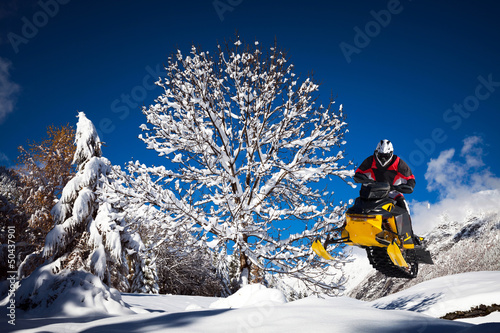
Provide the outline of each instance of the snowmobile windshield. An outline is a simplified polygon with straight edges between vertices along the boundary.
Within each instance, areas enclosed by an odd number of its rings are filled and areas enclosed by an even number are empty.
[[[371,182],[373,183],[364,184],[361,186],[360,193],[360,197],[364,199],[373,200],[384,198],[388,195],[390,190],[390,186],[388,183],[382,182]]]

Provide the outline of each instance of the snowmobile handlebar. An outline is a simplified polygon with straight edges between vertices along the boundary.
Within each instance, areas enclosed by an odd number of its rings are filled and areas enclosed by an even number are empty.
[[[403,193],[408,194],[413,192],[413,187],[407,184],[402,184],[393,186],[390,187],[397,191]]]
[[[357,183],[365,184],[374,183],[375,181],[367,176],[367,175],[360,173],[358,173],[354,175],[353,180]],[[413,192],[413,187],[407,184],[402,184],[398,185],[389,185],[391,186],[391,190],[395,190],[402,193],[408,194]]]

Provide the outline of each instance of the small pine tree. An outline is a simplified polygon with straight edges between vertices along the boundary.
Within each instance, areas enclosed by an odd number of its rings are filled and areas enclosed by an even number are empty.
[[[144,262],[144,245],[138,235],[130,231],[125,218],[125,213],[119,209],[115,208],[113,203],[106,201],[102,193],[107,190],[104,185],[114,181],[111,176],[112,170],[110,162],[102,156],[100,139],[92,122],[81,111],[78,116],[79,120],[77,126],[75,143],[76,147],[73,162],[77,167],[77,172],[63,189],[61,198],[52,210],[52,214],[56,224],[47,236],[43,254],[50,262],[61,258],[62,268],[73,270],[84,269],[96,275],[105,283],[122,291],[132,291],[138,290],[148,292],[157,292],[154,283],[150,283],[150,287],[143,289],[143,281],[155,280],[155,275]],[[130,288],[129,278],[130,266],[134,267],[135,277],[132,290]]]

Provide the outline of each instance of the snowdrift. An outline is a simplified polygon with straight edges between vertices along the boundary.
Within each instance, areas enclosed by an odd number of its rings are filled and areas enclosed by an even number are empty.
[[[190,296],[131,294],[123,294],[120,301],[110,290],[108,297],[109,304],[122,305],[121,310],[111,313],[109,306],[96,308],[101,312],[100,317],[95,310],[91,316],[81,304],[81,297],[93,294],[82,286],[71,289],[55,289],[65,292],[56,308],[47,307],[45,314],[60,317],[33,318],[19,311],[16,327],[10,326],[4,322],[0,324],[0,331],[39,332],[153,332],[402,332],[482,332],[500,332],[500,317],[497,312],[483,318],[480,325],[435,318],[441,314],[461,309],[467,309],[477,304],[500,301],[500,271],[468,273],[436,279],[370,303],[346,297],[310,297],[287,303],[283,295],[277,290],[258,285],[247,286],[235,294],[225,299]],[[62,309],[66,311],[63,317],[58,311]],[[46,292],[54,289],[44,287]],[[38,297],[42,297],[40,288]],[[54,280],[49,285],[56,285]],[[93,304],[82,302],[88,306]]]
[[[441,277],[421,283],[406,290],[384,297],[372,302],[373,307],[381,309],[392,309],[413,311],[426,314],[437,318],[442,317],[449,313],[457,311],[468,311],[472,307],[484,305],[500,304],[500,271],[493,271],[491,272],[473,272]]]
[[[223,298],[211,304],[209,308],[217,309],[250,307],[255,306],[272,306],[286,303],[286,299],[283,293],[276,289],[271,289],[259,284],[251,284],[239,290],[234,294],[226,298]]]
[[[15,292],[15,302],[17,309],[22,311],[25,318],[38,318],[55,316],[66,317],[124,315],[135,314],[123,300],[119,291],[106,285],[96,276],[82,270],[74,271],[65,270],[56,275],[52,272],[54,264],[38,268],[27,278]],[[8,298],[1,301],[0,306],[7,306]]]

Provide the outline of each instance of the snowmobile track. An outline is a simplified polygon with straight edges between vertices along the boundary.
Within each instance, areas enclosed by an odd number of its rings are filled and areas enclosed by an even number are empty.
[[[389,277],[404,278],[411,279],[416,277],[418,272],[418,262],[416,254],[414,250],[407,250],[403,251],[403,255],[408,264],[411,269],[407,269],[402,267],[395,266],[392,262],[387,252],[386,248],[380,247],[367,247],[366,249],[368,258],[370,263],[376,270]]]

